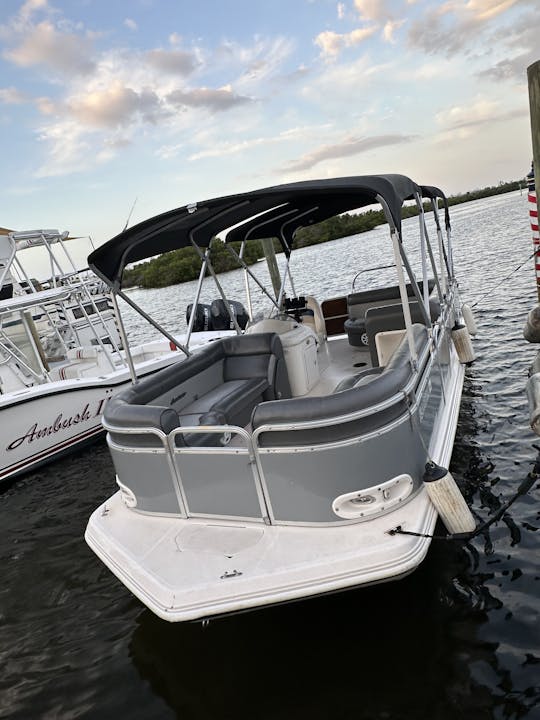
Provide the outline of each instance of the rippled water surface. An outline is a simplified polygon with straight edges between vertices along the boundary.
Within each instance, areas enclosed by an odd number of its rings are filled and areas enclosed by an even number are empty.
[[[116,718],[145,719],[268,718],[438,720],[540,717],[540,483],[511,507],[505,518],[468,545],[434,542],[427,559],[415,573],[402,581],[214,621],[209,624],[168,624],[154,617],[120,584],[87,548],[82,538],[89,513],[114,491],[114,473],[104,441],[76,456],[56,463],[13,484],[0,494],[0,718]],[[452,208],[455,259],[464,297],[473,302],[482,297],[475,311],[481,332],[475,343],[478,359],[467,373],[451,468],[479,519],[485,518],[513,492],[532,467],[537,439],[528,428],[525,386],[527,369],[537,350],[521,339],[524,317],[536,301],[532,260],[497,288],[497,284],[532,252],[526,195],[509,194]],[[383,227],[365,235],[297,252],[294,269],[298,290],[324,298],[351,286],[358,242],[370,249],[376,262],[385,262],[379,250]],[[133,291],[138,300],[158,309],[170,328],[179,327],[192,289],[186,285],[159,291]],[[230,297],[243,298],[243,275],[235,271],[222,277]],[[148,337],[150,333],[131,321],[131,337]]]

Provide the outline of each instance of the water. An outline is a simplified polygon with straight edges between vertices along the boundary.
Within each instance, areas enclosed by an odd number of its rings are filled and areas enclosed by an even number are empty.
[[[427,559],[415,573],[403,581],[223,619],[204,628],[199,624],[171,625],[156,618],[125,590],[84,544],[83,535],[88,516],[114,489],[114,473],[103,441],[72,458],[60,461],[15,483],[0,495],[0,718],[61,720],[117,718],[144,719],[286,718],[378,720],[465,720],[540,718],[540,483],[511,507],[505,519],[466,546],[434,542]],[[488,293],[475,310],[481,333],[475,343],[479,360],[468,370],[451,468],[479,519],[487,517],[529,472],[536,453],[532,445],[538,440],[527,427],[526,372],[536,350],[520,338],[525,316],[535,302],[532,260],[497,289],[491,288],[531,253],[526,195],[510,194],[453,208],[455,259],[463,293],[471,300]],[[339,241],[298,252],[296,276],[304,273],[302,291],[324,297],[349,284],[357,269],[353,257],[358,242],[374,248],[383,228],[356,239]],[[178,288],[133,293],[162,308],[163,320],[178,325],[187,301]],[[242,273],[230,273],[222,279],[233,297],[242,298]],[[337,256],[348,258],[341,276],[335,270]],[[368,273],[360,277],[362,286],[370,284]],[[141,329],[130,323],[133,337]],[[375,265],[383,261],[373,250]]]

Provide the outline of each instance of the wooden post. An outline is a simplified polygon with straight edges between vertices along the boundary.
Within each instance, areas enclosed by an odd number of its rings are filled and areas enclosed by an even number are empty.
[[[276,300],[278,299],[281,286],[281,279],[272,238],[266,238],[261,241],[273,287]]]
[[[539,184],[540,172],[540,59],[527,68],[530,109],[531,130],[533,153],[533,158],[536,180],[536,184]],[[535,256],[535,269],[538,299],[540,302],[540,257]],[[538,223],[538,197],[540,193],[536,187],[537,215],[537,225]],[[535,244],[535,249],[539,249],[540,245]],[[539,233],[537,229],[536,235]]]

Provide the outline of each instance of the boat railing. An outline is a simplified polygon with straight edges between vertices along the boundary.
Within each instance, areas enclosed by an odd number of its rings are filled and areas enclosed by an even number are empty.
[[[106,363],[114,372],[119,364],[125,366],[125,359],[115,336],[116,328],[113,308],[109,306],[104,310],[98,297],[92,294],[84,281],[39,291],[34,291],[0,300],[0,337],[2,341],[0,352],[8,362],[22,363],[27,369],[25,381],[26,385],[31,375],[36,382],[50,381],[48,361],[68,361],[68,351],[72,348],[87,346],[99,348]],[[18,337],[16,330],[19,325],[23,336]],[[52,355],[47,349],[49,345],[55,349]],[[35,356],[40,360],[35,368]]]
[[[130,506],[138,511],[186,517],[241,518],[275,523],[310,524],[351,522],[336,517],[331,510],[333,500],[338,496],[361,489],[363,485],[381,483],[406,470],[414,480],[414,489],[418,489],[426,452],[419,439],[420,423],[414,420],[426,396],[437,413],[441,399],[441,384],[436,381],[437,371],[430,343],[425,342],[419,354],[419,363],[399,390],[371,405],[349,412],[300,421],[265,423],[251,431],[235,425],[183,425],[166,432],[147,424],[144,413],[134,415],[134,423],[120,425],[104,420],[120,486],[130,488]],[[400,451],[390,455],[385,450],[389,441]],[[311,468],[308,484],[295,478],[306,477],[305,464]],[[368,472],[359,477],[353,472],[356,467],[368,468]],[[271,443],[260,442],[264,435],[271,438]],[[335,428],[334,437],[327,437],[331,428]],[[294,401],[270,401],[275,405]]]

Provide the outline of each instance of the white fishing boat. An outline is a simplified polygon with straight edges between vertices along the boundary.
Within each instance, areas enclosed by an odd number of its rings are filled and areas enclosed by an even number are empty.
[[[169,335],[161,340],[144,343],[133,349],[128,359],[123,349],[123,328],[118,325],[113,298],[107,286],[86,268],[78,269],[66,245],[69,234],[51,230],[0,233],[0,408],[2,421],[1,442],[0,482],[13,478],[95,439],[104,432],[101,423],[103,408],[114,392],[132,379],[155,371],[178,359],[177,340]],[[45,267],[41,256],[39,262],[43,271],[48,268],[48,280],[37,281],[29,269],[32,264],[25,256],[34,254],[37,248],[48,259]],[[197,342],[203,343],[217,333],[197,333]]]
[[[121,279],[125,264],[182,247],[196,247],[203,262],[195,300],[197,306],[207,270],[220,287],[207,256],[217,233],[239,260],[247,242],[276,237],[285,255],[279,280],[273,272],[274,292],[264,289],[274,308],[268,317],[250,323],[244,332],[222,339],[174,364],[118,393],[106,406],[103,419],[120,489],[91,515],[85,535],[87,543],[123,584],[157,615],[169,621],[197,620],[403,577],[415,569],[426,556],[439,511],[451,531],[471,531],[475,523],[447,469],[451,457],[466,362],[473,359],[466,328],[455,324],[462,317],[453,267],[448,203],[439,188],[420,186],[402,175],[383,175],[300,182],[187,205],[133,226],[92,253],[89,266],[122,298]],[[389,239],[379,249],[394,264],[394,282],[325,299],[306,296],[293,283],[289,262],[297,229],[374,204],[382,206],[389,228]],[[418,206],[419,230],[415,243],[421,272],[417,280],[402,239],[402,207],[409,199]],[[245,266],[249,314],[253,316],[249,288],[262,285],[252,269]],[[335,262],[362,270],[362,234],[357,257],[338,257]],[[432,246],[422,200],[428,203],[436,240]],[[239,253],[230,246],[231,241],[241,241]],[[439,220],[439,203],[443,206],[444,222]]]

